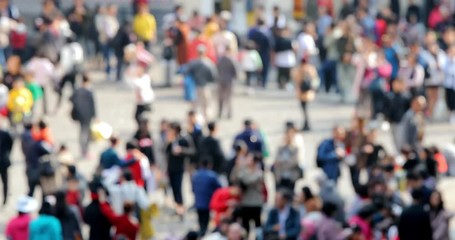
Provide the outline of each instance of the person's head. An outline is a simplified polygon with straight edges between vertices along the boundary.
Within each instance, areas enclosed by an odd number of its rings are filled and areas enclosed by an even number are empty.
[[[197,51],[198,55],[200,58],[208,56],[207,55],[207,50],[205,46],[206,45],[200,44],[197,47]]]
[[[90,77],[89,79],[88,75],[84,74],[82,76],[82,86],[87,87],[90,85]]]
[[[417,172],[408,172],[406,176],[408,186],[412,189],[420,189],[423,185],[423,178],[421,174]]]
[[[439,53],[440,48],[437,42],[433,42],[435,43],[431,43],[428,47],[428,51],[432,54],[435,55]]]
[[[346,132],[344,128],[340,126],[335,126],[332,131],[333,136],[334,140],[339,141],[344,141],[346,136]]]
[[[253,121],[249,119],[246,119],[244,122],[244,128],[247,129],[253,129],[253,125],[254,125]]]
[[[176,122],[174,122],[170,124],[170,128],[169,131],[167,131],[169,137],[174,138],[175,138],[180,135],[182,128],[181,130],[181,126],[180,123]]]
[[[2,10],[6,8],[6,6],[7,8],[9,4],[9,0],[0,0],[0,9],[2,9]]]
[[[71,177],[75,177],[77,173],[77,170],[75,165],[71,165],[67,166],[68,174],[69,179]]]
[[[210,136],[211,135],[215,135],[217,132],[218,128],[216,122],[212,122],[208,123],[207,127],[209,131]]]
[[[41,208],[39,212],[40,215],[53,215],[54,213],[55,198],[52,197],[54,196],[48,196],[43,202]]]
[[[67,179],[67,190],[70,191],[78,191],[79,189],[79,182],[78,178],[74,177],[71,177]]]
[[[21,66],[21,61],[20,57],[16,55],[11,55],[7,60],[7,71],[12,74],[17,74],[20,72]]]
[[[265,23],[264,19],[259,17],[256,21],[256,25],[259,26],[264,26],[265,24]]]
[[[193,231],[189,231],[186,235],[184,239],[185,240],[198,240],[199,238],[199,234],[197,232]]]
[[[43,2],[42,9],[43,7],[43,12],[48,13],[52,12],[56,7],[55,8],[55,4],[54,0],[44,0]]]
[[[124,170],[122,176],[122,180],[126,182],[128,182],[133,181],[133,177],[131,171],[129,170]]]
[[[372,204],[368,204],[360,209],[357,215],[362,219],[367,221],[371,221],[374,215],[377,211],[376,207]]]
[[[119,139],[115,136],[111,136],[109,139],[109,140],[111,147],[115,148],[117,145],[118,147]]]
[[[411,102],[411,108],[414,112],[418,113],[423,111],[425,109],[426,105],[426,100],[424,96],[417,96],[413,98]]]
[[[411,195],[413,202],[413,203],[418,204],[422,204],[424,200],[424,192],[419,188],[420,189],[415,189],[411,190]]]
[[[182,15],[184,10],[182,5],[178,4],[174,7],[174,13],[178,16]]]
[[[232,223],[229,227],[227,234],[227,239],[232,240],[239,240],[243,239],[243,229],[239,223]]]
[[[277,17],[279,16],[281,11],[279,6],[278,5],[274,5],[276,6],[273,6],[273,14],[276,18]]]
[[[352,52],[348,51],[346,51],[346,52],[342,54],[342,60],[341,58],[342,63],[347,64],[351,64],[352,62],[352,56],[353,56]]]
[[[234,143],[234,149],[236,156],[243,156],[248,152],[248,148],[245,142],[241,140],[239,140]]]
[[[338,209],[337,205],[331,202],[324,202],[322,207],[321,211],[326,217],[331,218],[335,215],[338,210]]]
[[[13,83],[13,89],[20,90],[18,89],[23,89],[25,87],[25,83],[23,79],[21,78],[16,79]]]
[[[233,186],[229,186],[229,191],[230,195],[234,197],[238,197],[241,193],[241,188],[237,185],[231,185]]]
[[[192,110],[190,111],[189,111],[187,115],[188,123],[191,124],[196,124],[197,122],[197,115],[196,111]]]
[[[41,119],[38,123],[38,128],[41,130],[46,129],[48,126],[45,120],[43,119]]]
[[[229,229],[229,227],[231,223],[232,222],[228,219],[226,218],[222,218],[218,226],[218,231],[224,236],[226,236]]]
[[[143,14],[149,13],[149,8],[148,3],[144,1],[144,2],[139,3],[138,6],[138,13]]]
[[[373,130],[370,130],[367,134],[366,138],[367,142],[372,144],[376,143],[377,136],[378,132],[376,129],[371,129]]]
[[[130,202],[126,201],[128,202],[124,202],[123,207],[124,216],[125,215],[129,215],[134,214],[134,203]]]
[[[436,190],[431,194],[430,199],[430,208],[438,211],[443,209],[444,208],[444,204],[441,193],[438,191]]]
[[[281,209],[285,208],[286,206],[292,202],[293,197],[292,192],[287,189],[279,189],[276,194],[275,199],[275,204],[276,208]]]
[[[116,17],[117,15],[118,9],[117,5],[113,4],[110,4],[107,9],[107,13],[111,16],[112,16]]]
[[[327,7],[323,6],[319,6],[318,9],[318,15],[320,16],[324,16],[328,14],[328,10]]]
[[[405,84],[403,80],[404,79],[398,78],[392,82],[392,90],[396,93],[402,93],[405,89]]]
[[[302,189],[301,195],[302,201],[305,202],[314,198],[314,196],[311,190],[308,186],[304,186]]]
[[[139,148],[137,142],[135,141],[130,141],[126,143],[126,150],[127,152],[131,152],[137,150]]]

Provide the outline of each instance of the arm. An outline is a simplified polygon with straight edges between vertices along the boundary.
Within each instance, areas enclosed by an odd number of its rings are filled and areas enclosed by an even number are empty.
[[[329,143],[329,141],[324,141],[318,149],[317,154],[319,159],[320,159],[326,163],[335,163],[339,160],[335,152],[335,150]]]
[[[286,237],[295,238],[297,238],[299,235],[301,229],[300,222],[300,216],[298,212],[296,210],[294,214],[290,214],[289,218],[293,218],[291,219],[292,223],[292,227],[286,230]]]
[[[93,118],[96,118],[96,107],[94,98],[94,94],[92,93],[91,92],[90,99],[90,105],[92,113]]]
[[[114,212],[110,206],[107,202],[102,202],[100,208],[101,206],[101,211],[103,215],[105,215],[112,224],[116,224],[118,222],[119,218]]]
[[[269,213],[267,219],[267,220],[264,227],[264,233],[273,233],[274,231],[274,227],[277,223],[276,218],[276,214],[277,214],[275,209],[272,209]]]

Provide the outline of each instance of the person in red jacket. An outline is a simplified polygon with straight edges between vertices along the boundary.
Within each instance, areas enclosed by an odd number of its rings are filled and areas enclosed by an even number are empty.
[[[131,172],[133,179],[136,183],[138,186],[143,187],[145,183],[142,174],[142,170],[141,166],[140,161],[142,155],[138,149],[138,145],[134,142],[128,142],[126,145],[127,154],[124,163],[122,163],[122,166],[124,166]]]
[[[98,198],[101,205],[101,211],[111,223],[115,228],[115,235],[113,239],[117,240],[120,239],[135,240],[140,226],[138,221],[134,216],[133,218],[134,212],[134,204],[130,202],[124,203],[124,213],[121,215],[116,215],[109,204],[106,201],[106,193],[101,188],[98,192]]]
[[[217,226],[223,218],[228,217],[239,200],[240,194],[240,188],[237,186],[231,186],[227,187],[221,188],[215,191],[211,199],[210,204],[210,210],[214,212],[215,216],[214,221]]]
[[[203,45],[206,49],[206,53],[208,58],[214,63],[218,62],[217,61],[215,50],[214,46],[211,40],[205,37],[200,31],[198,32],[196,31],[197,36],[192,41],[189,45],[190,45],[188,53],[189,61],[199,58],[198,57],[197,49],[199,45]]]

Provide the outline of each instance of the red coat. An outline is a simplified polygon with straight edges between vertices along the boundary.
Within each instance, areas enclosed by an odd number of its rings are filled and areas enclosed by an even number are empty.
[[[200,44],[201,45],[205,46],[207,55],[208,58],[212,60],[213,64],[217,62],[216,56],[215,49],[211,41],[205,39],[201,37],[198,37],[191,42],[189,46],[189,61],[193,60],[198,58],[197,48]]]
[[[227,187],[223,188],[221,188],[215,191],[211,199],[210,204],[210,210],[214,211],[215,213],[215,222],[217,226],[219,222],[223,216],[229,208],[228,202],[232,200],[237,200],[238,202],[239,198],[237,196],[233,196],[230,191],[231,190]]]
[[[126,158],[126,162],[128,166],[128,168],[132,175],[133,180],[135,181],[138,186],[143,187],[144,185],[144,180],[142,176],[142,171],[141,167],[140,162],[130,155],[129,154]],[[135,161],[133,163],[129,164],[131,161]]]
[[[120,236],[126,236],[128,240],[135,240],[137,234],[139,230],[139,223],[131,221],[129,216],[127,215],[116,215],[111,208],[109,204],[105,202],[101,204],[101,211],[116,229],[115,238],[113,239],[117,239]]]

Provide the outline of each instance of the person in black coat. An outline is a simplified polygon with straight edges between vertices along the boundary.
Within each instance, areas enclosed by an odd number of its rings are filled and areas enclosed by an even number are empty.
[[[7,201],[8,191],[8,168],[10,167],[11,163],[10,156],[13,145],[13,139],[10,133],[4,130],[0,129],[0,175],[3,186],[3,205],[5,205]]]
[[[89,236],[89,240],[111,240],[110,234],[111,224],[104,214],[102,214],[100,204],[97,193],[98,189],[103,188],[100,179],[94,179],[90,184],[91,197],[92,201],[89,205],[85,207],[83,214],[83,220],[90,228]]]
[[[216,122],[212,122],[208,124],[209,135],[202,140],[199,145],[200,145],[199,160],[200,162],[204,161],[208,161],[213,171],[219,174],[222,173],[225,162],[225,158],[219,140],[215,138],[218,128]]]
[[[428,239],[432,239],[432,228],[429,213],[424,209],[423,202],[423,194],[421,190],[413,190],[412,192],[413,204],[404,210],[401,215],[399,221],[398,226],[399,236],[400,240]]]
[[[136,140],[139,147],[139,150],[148,158],[150,165],[154,165],[155,163],[154,148],[153,142],[154,143],[151,132],[148,125],[148,119],[146,118],[141,118],[139,121],[139,128],[135,134],[133,138]]]

